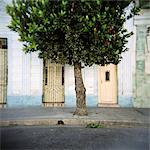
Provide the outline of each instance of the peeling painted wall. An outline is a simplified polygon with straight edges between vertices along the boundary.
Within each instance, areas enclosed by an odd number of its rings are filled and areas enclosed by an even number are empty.
[[[149,65],[150,57],[150,33],[148,33],[148,27],[150,27],[150,9],[148,10],[143,10],[141,11],[141,15],[136,17],[135,19],[136,31],[137,32],[136,37],[136,68],[135,66],[136,71],[134,75],[134,81],[135,79],[134,88],[134,97],[133,106],[136,107],[149,107],[150,109],[150,63]]]
[[[131,31],[135,34],[128,39],[128,43],[126,45],[128,49],[129,50],[124,53],[122,53],[122,57],[123,57],[122,61],[118,64],[118,104],[122,107],[132,107],[133,105],[133,89],[132,84],[133,86],[133,80],[132,75],[134,71],[135,62],[134,64],[135,56],[134,57],[135,52],[135,46],[136,42],[135,38],[136,34],[135,27],[133,24],[133,19],[130,19],[129,21],[128,19],[124,25],[124,27],[129,31],[127,32],[131,32]]]
[[[82,71],[83,82],[84,82],[86,90],[86,98],[87,106],[97,106],[98,102],[98,73],[97,68],[99,68],[95,65],[92,67],[85,67]],[[66,65],[65,68],[65,106],[67,107],[71,106],[75,106],[76,104],[75,87],[74,70],[72,66]]]

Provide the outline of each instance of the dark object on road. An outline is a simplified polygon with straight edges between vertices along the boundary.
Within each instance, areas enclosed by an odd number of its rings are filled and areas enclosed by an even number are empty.
[[[64,122],[62,120],[58,120],[57,126],[58,125],[64,125]]]

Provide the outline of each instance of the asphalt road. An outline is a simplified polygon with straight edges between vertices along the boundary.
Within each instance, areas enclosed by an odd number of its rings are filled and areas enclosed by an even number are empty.
[[[39,126],[24,126],[20,127],[19,126],[15,127],[4,127],[0,129],[1,141],[1,150],[7,150],[5,149],[16,150],[26,150],[24,149],[31,150],[86,150],[149,150],[149,137],[150,133],[149,129],[143,128],[104,128],[94,129],[82,127],[69,127],[61,126],[57,127]]]

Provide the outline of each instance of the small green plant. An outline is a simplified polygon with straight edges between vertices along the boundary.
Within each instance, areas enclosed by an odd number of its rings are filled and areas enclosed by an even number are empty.
[[[96,123],[89,123],[91,124],[87,124],[86,128],[104,128],[104,125]]]

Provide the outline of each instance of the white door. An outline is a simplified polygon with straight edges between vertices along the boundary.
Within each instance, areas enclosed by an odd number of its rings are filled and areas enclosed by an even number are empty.
[[[117,66],[112,64],[108,65],[102,66],[100,68],[100,74],[99,72],[100,78],[100,82],[99,86],[100,92],[99,90],[100,94],[100,98],[99,102],[100,106],[110,106],[116,104],[117,104]]]
[[[5,39],[0,38],[0,107],[2,107],[6,104],[7,90],[7,47],[6,49],[7,45],[7,40]]]
[[[60,64],[50,63],[50,62],[48,59],[46,62],[45,60],[44,71],[44,84],[43,89],[44,91],[43,96],[43,102],[44,106],[63,106],[64,104],[64,67]]]

